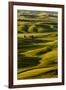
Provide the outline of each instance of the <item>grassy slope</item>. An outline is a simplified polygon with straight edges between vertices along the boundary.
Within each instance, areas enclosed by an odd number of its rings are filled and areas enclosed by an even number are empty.
[[[38,70],[38,69],[35,68],[39,68],[40,71],[41,73],[40,74],[43,73],[45,71],[45,68],[49,67],[48,68],[50,68],[53,67],[54,70],[54,67],[56,67],[56,69],[55,70],[57,70],[57,49],[56,48],[57,48],[57,40],[54,38],[54,40],[52,40],[52,42],[49,43],[47,42],[47,43],[43,43],[43,44],[48,44],[45,47],[43,46],[43,47],[37,49],[36,48],[32,50],[32,47],[30,51],[29,49],[26,51],[25,52],[22,52],[20,54],[24,54],[26,57],[29,56],[29,57],[40,57],[41,58],[41,60],[39,60],[40,64],[37,65],[37,66],[33,66],[33,67],[22,68],[22,69],[21,68],[18,70],[18,72],[21,72],[18,74],[18,79],[21,79],[22,78],[22,79],[25,79],[25,78],[30,78],[30,77],[27,76],[28,75],[26,71],[29,71],[30,70],[30,73],[28,72],[29,74],[30,75],[31,72],[33,72],[32,74],[35,76],[35,72],[32,71],[32,70],[35,70],[35,69]],[[45,74],[44,77],[47,78],[47,77],[52,77],[52,76],[55,77],[56,75],[54,76],[54,75],[52,75],[51,74],[48,76],[48,74]],[[24,77],[25,75],[22,77],[23,73],[25,71],[26,77]],[[40,69],[41,67],[43,68],[42,70]],[[37,71],[36,74],[39,75]],[[43,53],[39,53],[39,52],[43,52]],[[31,78],[33,78],[33,76],[31,76]],[[52,69],[51,70],[49,69],[50,72]],[[31,62],[29,62],[31,64]],[[36,76],[35,78],[37,78]],[[56,46],[55,43],[56,43]],[[29,69],[32,69],[32,70]],[[50,49],[48,50],[48,49]],[[25,71],[25,70],[27,70]],[[41,77],[42,75],[40,77]],[[47,38],[47,37],[46,37]],[[36,43],[37,44],[37,43]],[[33,46],[33,45],[32,45]],[[27,62],[27,61],[26,61]],[[42,71],[43,70],[43,71]],[[47,76],[47,77],[46,76]],[[21,78],[20,77],[21,77]]]
[[[37,14],[38,17],[37,18],[35,14],[33,17],[35,18],[31,18],[28,14],[28,16],[22,16],[18,17],[18,20],[25,20],[23,19],[30,20],[38,20],[38,18],[39,16],[39,20],[44,20],[41,22],[36,22],[38,21],[34,22],[33,21],[31,22],[27,21],[27,22],[18,21],[18,30],[19,32],[17,38],[18,36],[18,71],[17,78],[20,79],[25,79],[40,78],[48,78],[57,77],[57,69],[58,71],[57,62],[57,54],[58,56],[57,47],[57,25],[56,27],[57,23],[57,16],[53,17],[55,16],[50,17],[52,16],[45,18],[47,17],[40,16],[40,14]],[[37,27],[38,32],[34,32],[36,29]],[[29,39],[32,35],[33,37],[33,38],[29,40]],[[28,33],[29,32],[31,33]]]
[[[54,67],[42,68],[34,69],[26,71],[27,72],[20,73],[18,79],[24,79],[28,78],[39,75],[46,72],[53,70],[56,70],[58,68],[56,67],[52,66]]]

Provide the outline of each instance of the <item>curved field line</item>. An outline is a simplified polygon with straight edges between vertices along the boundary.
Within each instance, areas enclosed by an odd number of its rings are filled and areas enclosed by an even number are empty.
[[[51,70],[56,70],[58,68],[54,66],[54,67],[43,68],[33,69],[22,73],[18,74],[18,79],[22,79],[34,76],[39,75],[39,74],[47,72]]]

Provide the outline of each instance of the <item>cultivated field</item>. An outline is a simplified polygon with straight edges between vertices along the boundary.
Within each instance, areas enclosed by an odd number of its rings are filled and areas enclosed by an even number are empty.
[[[58,36],[57,21],[58,17],[56,12],[36,11],[30,11],[22,10],[18,10],[17,14],[18,14],[17,18],[18,24],[17,29],[18,27],[18,36],[17,34],[18,42],[18,66],[17,77],[19,80],[26,79],[32,79],[49,78],[56,78],[58,75],[58,49],[57,51],[58,47]]]

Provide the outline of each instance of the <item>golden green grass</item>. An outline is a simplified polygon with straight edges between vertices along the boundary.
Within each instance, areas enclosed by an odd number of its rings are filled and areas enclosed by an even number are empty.
[[[25,72],[21,73],[18,75],[18,79],[23,79],[28,78],[39,75],[46,72],[53,70],[56,70],[58,68],[54,66],[54,67],[42,68],[35,69],[29,70]]]
[[[18,14],[19,13],[22,15],[18,16],[17,21],[18,21],[17,26],[18,32],[17,36],[18,40],[17,42],[18,46],[18,63],[17,78],[18,80],[27,79],[32,79],[49,78],[54,78],[58,77],[58,40],[57,23],[58,23],[57,21],[58,19],[56,11],[54,14],[53,12],[49,14],[47,13],[49,12],[39,12],[35,11],[37,12],[25,11],[19,10]],[[23,13],[25,14],[22,14]]]
[[[45,42],[41,43],[43,44],[39,43],[38,45],[40,46],[41,45],[45,45],[45,48],[44,46],[36,49],[37,48],[29,50],[28,50],[24,52],[20,52],[20,55],[25,55],[25,57],[40,57],[41,59],[39,61],[40,64],[36,65],[38,66],[34,66],[25,68],[19,68],[18,71],[18,78],[19,80],[22,79],[39,78],[44,78],[42,77],[47,78],[57,77],[57,75],[52,74],[54,75],[50,74],[50,76],[48,73],[52,71],[53,69],[55,73],[56,69],[57,71],[57,64],[58,66],[57,62],[58,64],[57,59],[58,55],[57,48],[57,38],[54,37],[54,38],[51,38],[52,37],[53,37],[52,34],[53,33],[50,33],[50,37],[49,39],[47,36],[46,38],[48,41],[53,40],[50,42],[43,43]],[[45,33],[45,35],[43,33],[42,35],[38,35],[37,33],[37,38],[38,36],[41,37],[43,35],[43,36],[47,35],[49,36],[49,34]],[[44,73],[47,72],[47,74],[44,74],[42,76],[42,73]],[[29,37],[30,34],[25,34]],[[36,75],[35,73],[36,71]]]

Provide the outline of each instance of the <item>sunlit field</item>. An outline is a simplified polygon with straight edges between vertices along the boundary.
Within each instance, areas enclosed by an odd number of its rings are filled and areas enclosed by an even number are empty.
[[[50,78],[56,78],[58,75],[58,21],[57,23],[58,16],[57,12],[35,11],[18,10],[17,13],[18,17],[17,15],[17,26],[18,32],[17,36],[18,42],[17,41],[18,49],[18,61],[17,59],[18,65],[17,77],[19,80],[26,79],[33,79]]]

